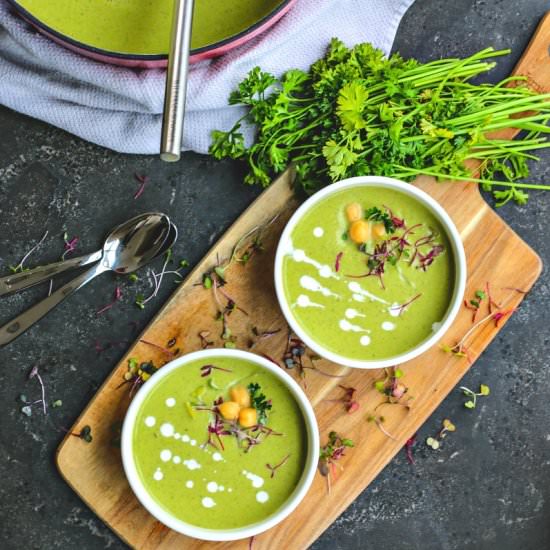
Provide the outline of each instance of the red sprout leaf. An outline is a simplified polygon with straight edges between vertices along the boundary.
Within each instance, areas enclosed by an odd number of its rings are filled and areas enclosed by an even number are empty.
[[[279,463],[274,466],[271,466],[271,464],[267,463],[266,466],[270,471],[270,478],[274,478],[277,469],[284,465],[289,459],[291,454],[287,454]]]
[[[76,236],[69,240],[68,241],[65,233],[64,240],[64,252],[62,255],[62,260],[64,260],[67,255],[70,254],[76,250],[77,245],[80,239]]]
[[[249,539],[248,548],[248,550],[252,550],[253,548],[254,543],[255,539],[255,536],[251,536]]]
[[[416,440],[416,434],[413,435],[413,436],[408,439],[405,443],[405,447],[404,445],[407,460],[409,464],[414,465],[415,463],[412,450]]]
[[[116,303],[122,299],[122,293],[120,287],[117,285],[115,288],[114,297],[113,301],[101,308],[96,312],[96,315],[100,315],[113,307]]]
[[[176,354],[176,352],[155,343],[148,341],[149,340],[140,339],[139,342],[148,345],[157,349],[161,351],[170,357],[174,357]]]
[[[339,272],[340,268],[341,260],[343,256],[343,252],[339,252],[336,256],[335,263],[335,272]]]
[[[499,327],[499,323],[503,318],[517,310],[515,309],[517,308],[513,308],[508,310],[495,312],[492,316],[492,317],[495,322],[495,327]]]
[[[528,291],[520,289],[521,288],[509,287],[504,287],[504,290],[511,290],[521,294],[527,294]]]
[[[444,247],[441,245],[434,245],[428,253],[424,255],[417,251],[416,255],[419,259],[419,263],[418,268],[424,271],[432,264],[436,257],[440,255],[444,251]]]

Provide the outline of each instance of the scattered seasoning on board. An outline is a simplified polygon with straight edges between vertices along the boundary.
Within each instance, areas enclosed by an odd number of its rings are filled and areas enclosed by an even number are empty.
[[[354,447],[353,440],[340,436],[336,431],[331,431],[328,436],[328,443],[320,448],[319,463],[318,468],[321,475],[327,479],[327,493],[331,495],[331,488],[337,477],[337,467],[343,472],[343,466],[338,462],[345,454],[345,449]]]

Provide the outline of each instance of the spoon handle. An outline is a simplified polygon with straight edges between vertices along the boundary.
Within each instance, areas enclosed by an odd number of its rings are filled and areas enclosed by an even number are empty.
[[[75,292],[98,275],[107,270],[100,262],[61,287],[43,300],[30,308],[0,328],[0,348],[4,346],[19,336],[66,298]]]
[[[181,153],[181,147],[186,96],[188,70],[193,16],[194,0],[175,0],[174,7],[171,39],[171,43],[166,74],[166,81],[160,152],[161,159],[168,162],[174,162],[179,160]]]
[[[0,296],[26,289],[56,276],[64,271],[84,266],[99,260],[102,255],[102,251],[98,251],[91,254],[57,262],[18,273],[13,274],[0,278]]]

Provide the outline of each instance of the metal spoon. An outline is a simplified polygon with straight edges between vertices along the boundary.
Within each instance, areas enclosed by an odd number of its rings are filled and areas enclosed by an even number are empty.
[[[194,0],[174,0],[174,7],[170,51],[168,59],[162,127],[160,154],[161,159],[167,162],[177,162],[180,158],[187,85],[187,81],[193,16]]]
[[[113,233],[107,239],[103,248],[101,260],[92,267],[55,291],[49,296],[0,328],[0,348],[16,338],[66,298],[78,290],[97,276],[106,271],[113,271],[121,274],[125,274],[135,271],[153,259],[162,250],[172,229],[172,225],[165,214],[150,214],[147,218],[135,225],[127,228],[126,232]]]
[[[23,290],[50,279],[65,271],[78,268],[99,261],[103,255],[103,249],[90,254],[61,261],[38,267],[19,273],[13,274],[0,278],[0,296]],[[128,233],[131,229],[148,220],[152,221],[164,216],[169,223],[168,219],[164,214],[158,213],[144,213],[133,218],[114,228],[109,235],[106,240],[103,248],[110,248],[119,237]]]

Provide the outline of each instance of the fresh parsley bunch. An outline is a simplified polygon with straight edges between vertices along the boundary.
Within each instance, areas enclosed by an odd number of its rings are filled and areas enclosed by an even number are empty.
[[[397,177],[409,181],[421,173],[439,178],[479,182],[485,190],[492,190],[499,207],[512,199],[523,205],[529,197],[523,189],[550,189],[550,186],[517,182],[528,175],[527,159],[538,159],[529,151],[550,146],[545,136],[550,130],[545,124],[550,116],[550,94],[537,94],[522,85],[523,77],[512,77],[496,84],[471,84],[470,79],[494,67],[488,58],[509,54],[508,50],[485,49],[465,59],[442,59],[423,64],[413,59],[405,60],[397,54],[385,59],[382,51],[365,42],[349,49],[337,39],[333,39],[325,56],[313,64],[309,71],[289,70],[279,79],[256,66],[230,95],[229,103],[248,106],[247,114],[228,131],[213,131],[210,152],[218,159],[226,157],[246,160],[250,169],[245,182],[265,186],[291,163],[295,165],[297,181],[307,192],[347,177],[372,174]],[[240,129],[244,121],[255,125],[257,131],[254,143],[247,147]],[[494,132],[511,126],[524,130],[520,139],[490,137]],[[467,161],[479,162],[476,178]],[[513,118],[520,113],[529,113],[521,118]]]

